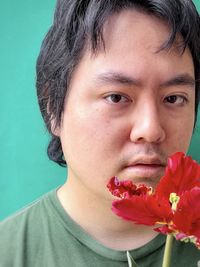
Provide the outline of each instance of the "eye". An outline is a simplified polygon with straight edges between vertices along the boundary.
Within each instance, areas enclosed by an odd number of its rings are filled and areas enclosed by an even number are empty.
[[[188,102],[188,100],[185,96],[177,95],[171,95],[167,97],[166,97],[164,101],[166,104],[166,102],[170,104],[175,104],[179,106],[183,105]]]
[[[105,97],[106,100],[112,103],[116,104],[120,102],[127,102],[128,100],[128,98],[120,94],[113,94],[115,93],[111,94]]]

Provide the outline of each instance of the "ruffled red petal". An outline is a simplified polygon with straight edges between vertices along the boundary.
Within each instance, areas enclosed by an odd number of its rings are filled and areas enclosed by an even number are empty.
[[[145,195],[152,190],[151,189],[151,188],[146,186],[142,184],[137,186],[130,180],[119,181],[117,177],[112,177],[109,182],[108,181],[107,187],[111,193],[115,196],[122,198],[130,198],[131,196],[138,195]]]
[[[200,187],[196,187],[191,190],[183,194],[178,204],[177,209],[174,215],[173,221],[175,228],[189,236],[193,235],[199,238],[200,238]]]
[[[200,165],[189,156],[185,156],[185,154],[181,152],[177,152],[168,159],[168,165],[166,169],[165,174],[161,179],[156,189],[156,194],[164,197],[168,199],[171,192],[175,193],[180,196],[182,194],[186,191],[191,190],[194,186],[200,187]]]
[[[155,196],[147,196],[141,195],[143,196],[136,196],[132,197],[129,199],[125,199],[113,201],[112,208],[113,212],[124,219],[132,221],[138,224],[151,225],[155,225],[157,222],[161,222],[166,223],[170,221],[172,217],[171,207],[168,201],[163,200],[163,201],[158,200]]]

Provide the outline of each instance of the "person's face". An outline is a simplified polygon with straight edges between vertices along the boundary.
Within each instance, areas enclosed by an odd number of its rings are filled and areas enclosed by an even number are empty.
[[[95,56],[88,49],[74,73],[66,100],[62,125],[59,133],[65,158],[68,165],[68,178],[94,194],[107,195],[106,185],[111,176],[116,176],[120,179],[130,179],[136,183],[145,183],[154,187],[163,174],[168,157],[173,153],[179,151],[187,152],[192,134],[194,122],[194,102],[195,98],[194,75],[194,68],[192,58],[188,48],[182,55],[178,49],[179,36],[176,43],[169,51],[165,50],[158,51],[162,44],[167,40],[170,31],[165,23],[154,17],[135,11],[124,11],[119,14],[111,16],[104,28],[105,52],[102,48]]]

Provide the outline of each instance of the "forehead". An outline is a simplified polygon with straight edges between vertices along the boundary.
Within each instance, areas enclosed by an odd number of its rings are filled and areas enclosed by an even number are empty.
[[[152,15],[136,10],[130,9],[128,10],[124,10],[118,13],[114,13],[113,15],[109,17],[104,26],[103,31],[103,36],[107,50],[112,45],[115,40],[118,41],[117,44],[120,48],[121,43],[126,39],[128,45],[132,41],[134,42],[134,46],[138,45],[138,41],[142,42],[144,47],[151,48],[152,41],[154,41],[154,45],[157,45],[157,48],[153,46],[153,49],[159,50],[162,45],[166,42],[169,37],[170,29],[166,22]]]
[[[177,36],[176,40],[169,50],[165,49],[159,50],[168,39],[170,34],[170,29],[167,23],[154,16],[135,10],[124,10],[109,17],[104,26],[103,31],[103,36],[105,47],[100,47],[96,54],[93,53],[91,47],[87,49],[77,69],[78,73],[82,72],[82,76],[89,79],[100,73],[107,72],[122,72],[127,76],[136,78],[137,79],[146,79],[146,77],[151,77],[157,80],[166,78],[166,80],[171,78],[171,76],[186,73],[192,76],[194,73],[194,68],[191,54],[188,48],[182,54],[180,48],[181,36]]]
[[[108,51],[110,47],[114,48],[114,43],[120,50],[123,46],[124,49],[129,48],[130,43],[135,50],[139,46],[147,49],[153,53],[160,51],[169,40],[172,34],[172,29],[170,24],[165,20],[157,17],[142,10],[132,9],[126,9],[112,15],[108,18],[104,25],[103,30],[103,38],[105,46],[101,46],[100,52],[103,52],[103,48],[106,48],[106,51]],[[184,41],[181,34],[176,34],[172,46],[166,48],[171,48],[169,51],[182,54],[183,50],[183,45]],[[123,41],[126,40],[126,42]]]

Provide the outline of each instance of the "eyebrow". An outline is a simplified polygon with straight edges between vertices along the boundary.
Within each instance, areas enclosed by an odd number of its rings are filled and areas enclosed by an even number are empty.
[[[119,84],[124,85],[131,86],[135,85],[136,86],[140,85],[140,82],[137,80],[122,73],[118,72],[107,72],[99,75],[98,76],[95,80],[97,82],[101,84]]]
[[[135,79],[134,78],[119,72],[107,72],[99,75],[98,76],[95,80],[95,81],[101,85],[104,84],[114,84],[118,85],[135,86],[141,86],[141,82],[139,80]],[[160,86],[162,89],[162,87],[181,86],[186,86],[193,87],[196,85],[197,81],[190,75],[186,73],[184,73],[176,76],[169,80],[163,82]]]
[[[181,74],[161,84],[161,87],[165,87],[178,86],[188,86],[194,88],[197,82],[191,75],[187,74]]]

